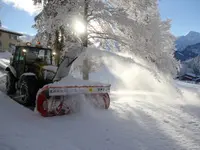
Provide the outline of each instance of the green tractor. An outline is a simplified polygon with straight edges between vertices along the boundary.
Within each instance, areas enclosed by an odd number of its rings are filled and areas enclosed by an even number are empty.
[[[26,44],[28,45],[22,46],[16,46],[14,51],[13,56],[10,61],[10,65],[6,68],[7,73],[6,84],[6,91],[9,96],[17,95],[16,98],[20,100],[18,101],[24,105],[34,105],[35,103],[36,95],[39,89],[45,85],[53,82],[53,79],[55,75],[57,68],[57,67],[52,65],[53,59],[53,54],[51,49],[47,48],[43,48],[40,46],[33,46]]]

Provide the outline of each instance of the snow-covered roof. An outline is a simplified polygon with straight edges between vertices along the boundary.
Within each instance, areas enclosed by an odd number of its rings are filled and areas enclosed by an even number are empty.
[[[194,77],[195,77],[197,76],[193,73],[189,73],[189,72],[184,75],[186,75]]]
[[[193,73],[187,72],[184,76],[195,78],[200,78],[200,75],[196,75]]]
[[[191,58],[185,61],[183,62],[187,63],[190,63],[194,58]]]
[[[2,27],[0,27],[0,31],[14,34],[20,36],[24,35],[21,33],[9,30]]]

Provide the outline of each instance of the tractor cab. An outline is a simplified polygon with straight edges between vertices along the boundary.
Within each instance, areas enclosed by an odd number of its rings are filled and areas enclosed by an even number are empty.
[[[45,85],[53,82],[53,79],[57,70],[57,67],[52,65],[52,61],[53,55],[52,50],[49,48],[44,48],[39,45],[33,46],[29,44],[25,44],[27,45],[22,45],[16,46],[12,54],[13,55],[10,61],[10,65],[6,68],[7,73],[6,88],[7,94],[10,95],[15,94],[18,90],[21,97],[21,102],[25,104],[28,104],[35,99],[35,96],[38,90]]]
[[[40,75],[41,67],[49,65],[52,65],[52,50],[47,48],[36,47],[28,46],[16,46],[13,56],[11,60],[10,65],[15,69],[17,78],[18,78],[24,73],[34,73],[39,77]]]

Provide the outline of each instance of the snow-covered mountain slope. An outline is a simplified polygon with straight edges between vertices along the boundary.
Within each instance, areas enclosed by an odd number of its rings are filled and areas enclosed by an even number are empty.
[[[200,43],[200,33],[194,31],[190,31],[187,35],[178,37],[175,43],[176,45],[177,50],[180,51],[184,50],[187,46],[192,45],[199,43]]]
[[[24,42],[31,42],[34,38],[36,36],[32,35],[25,34],[19,38]]]
[[[165,80],[167,76],[161,75],[156,76],[155,71],[148,63],[137,58],[133,61],[125,57],[106,52],[101,53],[89,51],[90,56],[94,56],[92,61],[98,63],[97,58],[103,61],[102,65],[92,69],[97,71],[90,74],[90,78],[95,81],[100,81],[106,83],[112,83],[111,100],[111,106],[109,110],[101,110],[95,109],[83,98],[77,99],[81,104],[80,111],[72,115],[59,117],[44,118],[16,103],[3,93],[0,93],[0,101],[1,99],[0,112],[1,127],[0,134],[0,149],[4,150],[9,149],[32,150],[40,149],[56,150],[100,150],[104,149],[109,150],[169,150],[175,149],[192,150],[200,150],[200,96],[199,94],[200,86]],[[84,59],[80,58],[72,66],[71,74],[77,77],[80,77],[80,62]]]
[[[178,60],[185,61],[189,59],[195,58],[196,56],[200,55],[200,43],[198,43],[196,44],[187,46],[184,50],[180,51],[175,51],[175,56]]]

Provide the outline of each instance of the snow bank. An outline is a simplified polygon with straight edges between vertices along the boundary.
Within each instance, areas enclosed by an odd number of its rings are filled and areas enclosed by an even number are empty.
[[[12,54],[11,53],[6,51],[7,52],[0,52],[0,58],[10,59],[12,56]]]
[[[12,56],[13,55],[9,52],[1,52],[0,55],[0,68],[4,69],[9,65],[10,59]]]

